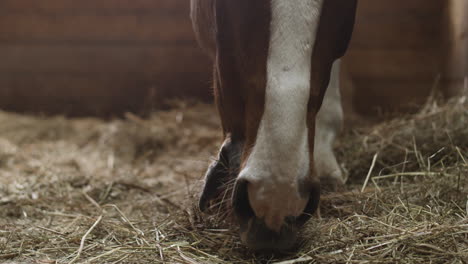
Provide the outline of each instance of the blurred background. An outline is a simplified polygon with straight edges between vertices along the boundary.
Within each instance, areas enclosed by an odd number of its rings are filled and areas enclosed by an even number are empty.
[[[167,106],[166,101],[177,98],[192,98],[209,102],[212,98],[210,81],[211,69],[210,62],[198,48],[193,36],[189,14],[189,0],[0,0],[0,110],[52,114],[108,116],[118,116],[126,112],[142,113]],[[422,103],[433,90],[442,91],[445,96],[455,95],[463,89],[468,58],[466,36],[467,23],[464,18],[468,8],[468,0],[360,0],[356,26],[350,50],[346,56],[342,80],[345,105],[348,110],[371,116],[398,110],[411,110]]]

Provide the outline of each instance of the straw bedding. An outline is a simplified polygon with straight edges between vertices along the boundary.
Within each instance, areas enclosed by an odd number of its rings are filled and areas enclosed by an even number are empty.
[[[320,211],[303,229],[300,247],[289,254],[276,255],[256,254],[244,248],[240,243],[235,230],[228,220],[199,213],[195,205],[203,173],[222,139],[214,107],[195,103],[179,103],[170,111],[154,112],[147,120],[128,114],[125,119],[108,121],[96,119],[69,119],[62,117],[37,117],[0,112],[0,262],[7,263],[293,263],[468,263],[468,103],[464,97],[439,106],[434,100],[417,114],[345,131],[336,148],[338,156],[349,176],[348,184],[337,191],[323,193]]]

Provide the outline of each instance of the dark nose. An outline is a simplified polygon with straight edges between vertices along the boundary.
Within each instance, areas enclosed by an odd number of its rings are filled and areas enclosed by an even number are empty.
[[[319,203],[320,195],[320,184],[309,184],[307,189],[310,193],[309,200],[305,209],[302,215],[298,217],[287,217],[284,222],[279,232],[270,229],[262,219],[257,218],[249,202],[246,181],[237,181],[233,195],[233,208],[240,227],[240,235],[242,243],[251,249],[257,251],[285,251],[293,249],[296,244],[299,230],[310,218],[317,208]]]
[[[286,251],[291,249],[296,245],[298,226],[294,222],[295,220],[291,218],[287,220],[285,224],[281,228],[280,233],[269,229],[263,221],[255,217],[251,217],[245,224],[241,224],[240,235],[242,243],[251,249],[257,251]]]

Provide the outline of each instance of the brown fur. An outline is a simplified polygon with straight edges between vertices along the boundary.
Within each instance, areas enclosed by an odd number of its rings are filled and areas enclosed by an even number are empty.
[[[257,1],[245,0],[230,1],[222,0],[192,0],[192,18],[197,38],[202,46],[214,61],[214,93],[225,136],[230,136],[235,141],[245,141],[243,160],[247,157],[251,147],[254,143],[259,124],[263,114],[266,80],[266,62],[268,55],[270,13],[269,0],[261,0]]]

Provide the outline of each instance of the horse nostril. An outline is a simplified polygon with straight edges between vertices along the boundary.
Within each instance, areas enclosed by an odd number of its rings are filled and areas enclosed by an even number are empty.
[[[255,217],[255,214],[250,204],[247,190],[248,182],[247,180],[238,179],[235,184],[232,199],[232,205],[235,215],[237,216],[240,223],[244,222],[247,224],[248,219]]]
[[[310,193],[309,194],[309,199],[304,210],[303,214],[296,219],[296,223],[300,226],[304,225],[311,217],[315,212],[317,209],[319,205],[320,197],[320,191],[321,187],[319,182],[310,182],[303,185],[302,184],[303,188],[301,191]]]

